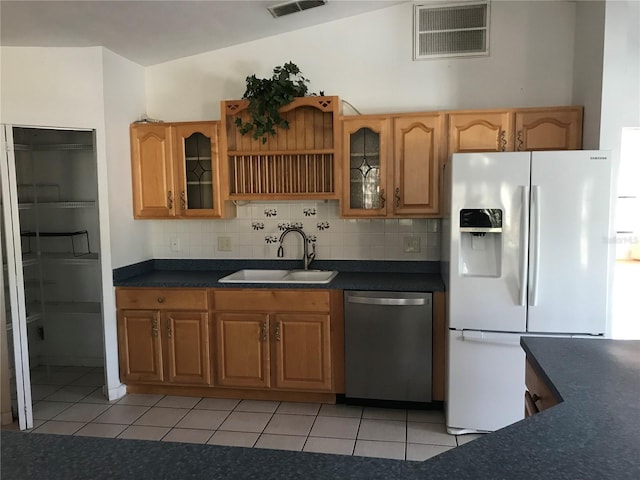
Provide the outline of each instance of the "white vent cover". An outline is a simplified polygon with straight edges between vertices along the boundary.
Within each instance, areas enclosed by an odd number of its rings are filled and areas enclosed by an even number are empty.
[[[451,57],[489,55],[489,0],[481,0],[479,1],[441,4],[415,5],[414,10],[414,60]]]
[[[296,1],[292,1],[275,5],[267,8],[274,18],[280,17],[298,12],[312,8],[322,6],[326,4],[328,0],[300,0]]]

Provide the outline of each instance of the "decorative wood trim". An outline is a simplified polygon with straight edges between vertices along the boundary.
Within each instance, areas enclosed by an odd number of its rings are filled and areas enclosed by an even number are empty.
[[[445,292],[433,292],[433,339],[432,362],[432,399],[435,401],[445,401],[445,368],[446,346],[446,296]]]
[[[335,393],[340,394],[345,393],[345,374],[344,327],[343,290],[330,290],[330,299],[331,311],[330,309],[331,322],[330,326],[331,330],[332,365],[333,369],[333,388]]]

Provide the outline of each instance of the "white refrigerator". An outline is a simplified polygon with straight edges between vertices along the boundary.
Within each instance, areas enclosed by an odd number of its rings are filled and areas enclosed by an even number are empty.
[[[491,432],[524,418],[525,355],[519,343],[521,335],[603,336],[606,332],[612,252],[610,211],[611,197],[611,160],[609,152],[595,151],[533,152],[454,154],[445,171],[445,218],[443,222],[443,274],[448,296],[447,382],[446,421],[449,433]]]

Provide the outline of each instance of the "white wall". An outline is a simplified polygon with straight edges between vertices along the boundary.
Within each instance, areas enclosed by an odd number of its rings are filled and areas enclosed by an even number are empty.
[[[583,149],[598,149],[600,137],[600,124],[602,89],[602,77],[604,34],[605,1],[580,1],[576,3],[575,51],[573,71],[573,104],[584,106],[583,130]]]
[[[132,180],[130,154],[129,125],[145,112],[145,75],[143,67],[105,49],[103,59],[104,81],[104,111],[107,142],[107,172],[103,179],[108,179],[111,258],[111,267],[116,268],[151,258],[149,222],[133,220]]]
[[[621,155],[622,128],[640,127],[640,3],[635,0],[606,0],[605,12],[604,54],[603,69],[601,125],[600,136],[600,148],[612,150],[614,164],[614,179],[618,179],[618,172]],[[614,309],[614,315],[611,320],[609,334],[616,338],[624,338],[624,324],[630,315],[637,322],[637,311],[625,311],[625,305],[636,305],[635,291],[623,290],[617,285],[617,297],[612,297],[613,288],[609,292],[610,298],[617,302]],[[612,228],[611,239],[612,245],[615,237]],[[624,281],[622,276],[620,280],[614,277],[613,282]],[[620,273],[620,269],[616,267],[616,273]]]
[[[128,147],[128,133],[122,127],[123,122],[129,123],[139,116],[138,106],[144,102],[144,82],[141,67],[137,67],[100,47],[82,48],[45,48],[1,47],[0,52],[1,57],[0,108],[0,122],[30,126],[48,126],[69,128],[94,129],[96,133],[96,151],[98,175],[98,200],[100,223],[101,280],[103,293],[103,315],[106,373],[111,396],[119,394],[115,307],[112,279],[112,252],[116,261],[129,262],[144,260],[150,257],[146,226],[141,224],[133,229],[143,234],[143,241],[121,240],[120,230],[126,222],[119,195],[131,195],[130,158]],[[112,219],[117,238],[112,247],[109,230]],[[109,194],[115,197],[113,214],[110,220]],[[82,336],[82,331],[69,334],[71,350],[77,335]],[[135,115],[128,119],[128,108],[135,109]],[[111,174],[115,176],[113,181],[107,177]],[[127,218],[132,217],[130,206]]]
[[[157,65],[147,68],[147,106],[150,117],[170,121],[220,119],[219,100],[242,97],[246,75],[270,76],[273,67],[292,60],[311,81],[309,90],[338,96],[352,103],[363,113],[374,113],[429,110],[567,105],[572,103],[575,4],[567,2],[500,2],[491,3],[491,55],[487,57],[412,62],[413,4],[407,3],[330,23]],[[275,258],[275,248],[267,238],[279,234],[278,223],[302,222],[306,232],[318,238],[318,259],[343,259],[439,260],[438,222],[419,220],[341,220],[335,203],[292,202],[280,206],[278,218],[265,218],[267,203],[238,208],[238,220],[199,222],[152,222],[153,254],[156,258]],[[406,236],[419,236],[421,243],[420,253],[405,253],[404,244]],[[217,236],[229,236],[232,241],[232,252],[217,251]],[[318,217],[305,218],[301,212],[305,206],[317,207]],[[172,238],[180,239],[180,251],[170,251],[169,245]],[[323,230],[317,228],[318,221],[328,221],[330,228]],[[264,223],[264,229],[255,230],[252,224]],[[300,252],[290,248],[286,250],[296,257]],[[352,114],[351,108],[345,107],[344,114]]]
[[[239,98],[244,93],[246,75],[269,76],[273,67],[292,60],[311,81],[310,90],[323,90],[328,95],[337,95],[353,104],[363,113],[475,108],[520,107],[570,104],[572,100],[572,81],[575,4],[570,2],[546,2],[494,1],[491,5],[491,56],[470,59],[412,61],[413,8],[411,2],[314,27],[153,66],[147,69],[147,103],[149,116],[169,121],[216,119],[220,117],[219,100]]]

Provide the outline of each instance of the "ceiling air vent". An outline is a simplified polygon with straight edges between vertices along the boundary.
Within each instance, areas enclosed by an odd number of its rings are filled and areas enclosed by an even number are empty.
[[[297,1],[293,1],[280,4],[269,7],[268,8],[269,11],[274,18],[280,17],[305,10],[325,5],[327,2],[327,0],[301,0]]]
[[[441,4],[415,5],[414,10],[414,60],[453,57],[488,55],[489,51],[489,16],[490,4],[489,0],[479,1]]]

